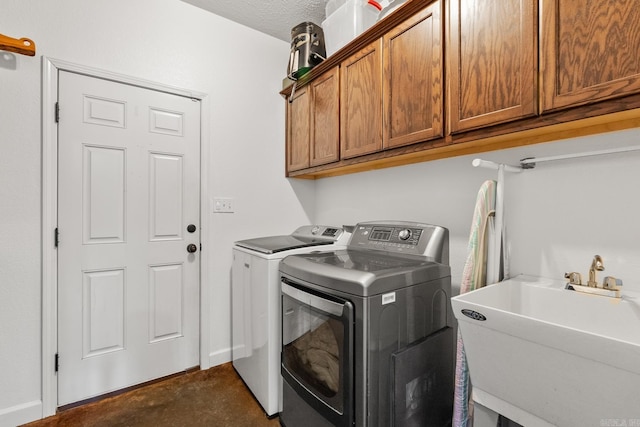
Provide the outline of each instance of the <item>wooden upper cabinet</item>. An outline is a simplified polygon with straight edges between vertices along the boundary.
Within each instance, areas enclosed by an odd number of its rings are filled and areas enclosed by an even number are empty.
[[[340,102],[339,67],[335,67],[309,84],[312,91],[311,116],[310,166],[316,166],[334,162],[339,160],[340,116]]]
[[[341,105],[340,114],[340,157],[343,159],[375,152],[382,149],[382,38],[364,48],[342,62],[340,68],[340,101]]]
[[[287,102],[287,128],[286,164],[287,172],[301,170],[309,167],[310,163],[310,97],[309,85],[295,92],[292,102]]]
[[[383,37],[384,91],[384,131],[383,144],[384,148],[396,147],[443,136],[443,60],[442,5],[441,1],[436,1],[423,10],[389,32]]]
[[[640,91],[640,6],[637,0],[609,0],[605,1],[591,0],[542,0],[542,18],[541,62],[543,95],[542,100],[542,107],[544,111],[584,104],[634,93]]]
[[[449,129],[452,133],[506,122],[537,114],[537,23],[536,1],[525,0],[450,0],[449,5],[447,39],[447,79],[449,87],[448,99]]]

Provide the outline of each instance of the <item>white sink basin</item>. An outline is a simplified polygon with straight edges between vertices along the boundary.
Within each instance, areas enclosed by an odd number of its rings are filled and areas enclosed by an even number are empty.
[[[608,425],[640,426],[640,295],[623,291],[621,299],[586,294],[564,289],[565,281],[522,276],[452,298],[453,313],[458,320],[467,356],[475,400],[527,427],[544,426],[599,426]]]

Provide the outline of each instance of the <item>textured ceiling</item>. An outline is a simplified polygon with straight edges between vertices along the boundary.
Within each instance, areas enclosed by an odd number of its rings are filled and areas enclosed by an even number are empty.
[[[291,42],[291,29],[302,22],[309,21],[320,25],[325,18],[325,6],[328,0],[181,0],[238,23],[257,30],[287,42]]]

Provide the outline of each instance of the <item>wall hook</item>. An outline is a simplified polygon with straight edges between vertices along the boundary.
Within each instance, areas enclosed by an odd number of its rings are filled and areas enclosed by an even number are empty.
[[[36,46],[32,39],[24,38],[17,39],[0,34],[0,50],[8,51],[13,52],[24,55],[31,56],[35,56],[36,50]]]

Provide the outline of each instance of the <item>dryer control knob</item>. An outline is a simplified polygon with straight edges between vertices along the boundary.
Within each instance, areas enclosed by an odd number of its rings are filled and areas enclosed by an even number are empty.
[[[402,229],[404,230],[400,230],[398,236],[401,240],[407,240],[411,237],[412,233],[410,229]]]

